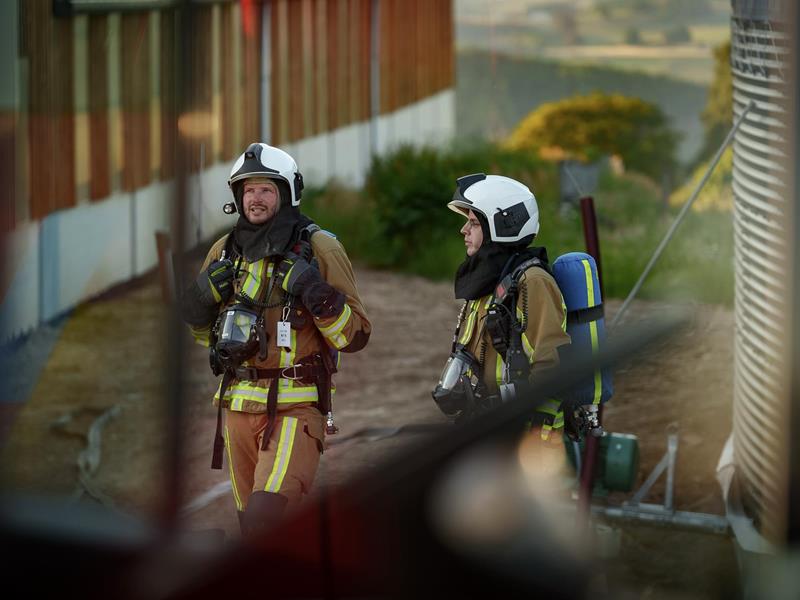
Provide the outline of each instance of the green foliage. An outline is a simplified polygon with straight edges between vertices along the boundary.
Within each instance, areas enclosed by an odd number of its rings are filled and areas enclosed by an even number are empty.
[[[661,175],[675,167],[674,154],[678,136],[668,127],[666,118],[658,107],[640,99],[620,95],[596,92],[585,96],[576,96],[541,106],[526,117],[518,126],[508,141],[509,148],[536,151],[543,155],[561,158],[572,157],[584,160],[593,160],[603,155],[619,155],[627,168],[660,179]]]
[[[706,100],[707,86],[678,80],[670,77],[629,71],[614,67],[567,65],[549,61],[493,55],[488,52],[459,52],[457,56],[456,120],[458,124],[457,135],[466,138],[479,137],[498,140],[506,137],[526,115],[543,104],[578,94],[587,94],[597,91],[633,96],[658,105],[671,124],[682,135],[679,149],[681,163],[689,163],[702,144],[703,130],[700,115]],[[671,60],[666,64],[672,73],[686,72],[697,68],[696,61]],[[641,68],[642,60],[637,60],[637,68]]]
[[[717,165],[692,206],[692,210],[700,212],[707,211],[730,211],[733,207],[732,176],[733,166],[733,149],[729,146],[722,155]],[[695,170],[688,182],[671,194],[669,201],[672,206],[680,207],[687,201],[705,174],[710,164],[710,160],[700,164]]]
[[[463,219],[445,207],[453,194],[456,179],[461,176],[478,172],[503,174],[525,182],[534,190],[555,186],[556,176],[555,167],[545,164],[528,151],[514,151],[483,143],[473,143],[458,146],[449,152],[430,148],[416,148],[404,146],[384,157],[374,157],[366,179],[365,188],[368,204],[376,219],[374,233],[381,241],[381,256],[375,258],[377,263],[383,266],[402,267],[424,259],[426,249],[443,237],[452,236],[457,239],[463,255],[463,244],[457,235]]]
[[[731,44],[729,40],[714,49],[713,53],[715,63],[713,80],[708,90],[706,103],[701,116],[705,131],[704,142],[696,160],[700,161],[705,160],[711,157],[724,139],[732,125],[733,118],[732,99],[732,75],[730,66]]]
[[[585,251],[580,212],[559,209],[556,167],[532,157],[530,153],[505,151],[489,145],[466,145],[449,151],[403,148],[374,162],[365,190],[348,190],[331,183],[323,189],[305,191],[302,209],[323,227],[336,233],[354,260],[373,266],[413,273],[436,279],[450,279],[466,254],[459,230],[464,220],[445,207],[454,190],[456,177],[473,172],[504,174],[525,182],[535,193],[539,207],[541,228],[535,244],[546,246],[551,260],[568,251]],[[630,173],[622,176],[605,173],[594,196],[599,225],[606,297],[623,298],[629,293],[674,217],[678,208],[664,209],[659,187],[647,177]],[[716,211],[692,212],[681,226],[640,292],[642,298],[731,304],[733,295],[733,239],[730,213]],[[425,185],[415,186],[415,178],[434,176]],[[432,174],[433,163],[446,175]]]

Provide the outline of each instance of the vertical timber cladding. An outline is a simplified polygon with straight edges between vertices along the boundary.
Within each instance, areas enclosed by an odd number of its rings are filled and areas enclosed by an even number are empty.
[[[89,15],[89,55],[91,63],[89,70],[89,86],[88,103],[90,138],[89,145],[90,168],[89,195],[91,200],[99,200],[107,197],[111,194],[109,135],[109,116],[107,48],[108,26],[106,15]]]
[[[790,280],[785,262],[788,213],[788,177],[784,166],[787,155],[787,107],[788,37],[776,1],[734,0],[731,27],[731,58],[734,117],[738,116],[752,99],[756,104],[735,136],[733,170],[735,258],[734,442],[745,507],[763,534],[771,538],[779,536],[784,494],[785,434],[783,430],[788,404],[785,377],[787,294],[786,281]]]
[[[370,69],[372,0],[274,0],[271,4],[271,111],[273,143],[282,145],[370,119]],[[452,0],[381,0],[379,32],[380,96],[380,113],[386,114],[419,101],[451,86],[454,78]]]
[[[23,27],[24,53],[29,59],[29,105],[28,158],[30,182],[37,185],[31,187],[30,202],[30,215],[32,219],[39,219],[56,210],[73,206],[76,198],[75,182],[73,90],[72,86],[73,24],[71,19],[54,18],[52,8],[52,0],[29,0],[24,3]]]
[[[452,86],[454,81],[453,31],[452,0],[380,0],[380,34],[379,62],[381,74],[380,89],[380,110],[382,114],[390,113]]]
[[[126,191],[131,191],[144,186],[150,182],[150,98],[151,94],[150,75],[150,21],[147,13],[131,13],[122,16],[121,29],[122,47],[121,88],[122,128],[123,140],[122,149],[123,155],[122,188]]]

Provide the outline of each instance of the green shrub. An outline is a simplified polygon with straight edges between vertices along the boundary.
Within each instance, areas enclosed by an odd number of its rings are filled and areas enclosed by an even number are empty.
[[[626,168],[660,179],[664,172],[674,169],[677,134],[669,128],[665,115],[657,106],[638,98],[597,92],[584,96],[577,96],[541,105],[521,121],[508,140],[508,148],[530,150],[551,158],[575,158],[592,161],[603,155],[616,155],[622,158]]]
[[[374,262],[381,266],[407,268],[419,261],[426,263],[425,257],[429,247],[438,247],[442,239],[450,237],[457,240],[463,255],[463,244],[458,233],[463,220],[445,206],[452,197],[458,177],[477,172],[506,175],[526,183],[537,196],[544,190],[552,191],[556,183],[555,165],[546,164],[528,151],[514,151],[483,143],[467,143],[448,151],[431,148],[416,148],[404,146],[383,157],[374,157],[365,182],[366,206],[375,216],[374,233],[381,246],[381,254]],[[429,265],[421,270],[432,275],[437,270]]]
[[[364,190],[350,190],[332,183],[324,188],[305,191],[302,208],[323,227],[337,234],[353,259],[372,266],[409,272],[436,279],[450,279],[466,254],[459,230],[464,220],[445,207],[454,190],[457,176],[477,172],[503,174],[524,182],[534,191],[539,207],[541,228],[535,244],[546,246],[551,260],[569,251],[585,251],[580,212],[559,209],[556,166],[535,157],[529,152],[503,150],[487,144],[464,144],[451,150],[401,148],[391,154],[374,160]],[[665,210],[658,185],[645,176],[630,173],[620,176],[605,172],[594,195],[598,219],[606,297],[623,298],[629,293],[679,209]],[[733,296],[733,239],[730,213],[710,211],[689,214],[642,288],[639,297],[667,300],[687,300],[731,304]]]

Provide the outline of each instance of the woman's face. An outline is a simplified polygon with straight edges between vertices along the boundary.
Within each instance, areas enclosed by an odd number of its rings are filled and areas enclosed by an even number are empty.
[[[473,211],[469,210],[467,221],[460,231],[460,233],[464,235],[464,240],[466,248],[466,252],[468,256],[473,256],[478,250],[482,244],[483,240],[483,233],[481,225]]]

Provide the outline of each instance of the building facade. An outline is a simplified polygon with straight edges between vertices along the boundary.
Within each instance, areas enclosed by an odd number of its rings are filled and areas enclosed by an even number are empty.
[[[454,129],[453,0],[193,0],[188,59],[179,46],[184,26],[175,0],[18,0],[0,3],[0,44],[4,44],[0,66],[6,87],[0,93],[0,151],[4,198],[0,212],[4,257],[0,317],[0,340],[8,340],[58,316],[83,300],[152,269],[158,261],[153,232],[169,229],[175,185],[177,134],[190,139],[190,204],[187,224],[190,244],[205,240],[234,220],[220,211],[228,193],[225,183],[231,163],[249,142],[265,141],[293,153],[308,183],[321,185],[334,176],[346,185],[360,186],[373,154],[381,154],[402,143],[435,144],[451,139]]]

